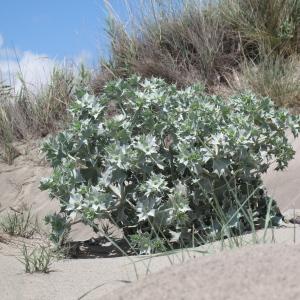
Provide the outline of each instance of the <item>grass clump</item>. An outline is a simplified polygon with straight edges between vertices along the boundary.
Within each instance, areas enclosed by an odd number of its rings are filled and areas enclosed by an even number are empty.
[[[203,82],[208,92],[213,92],[217,90],[226,91],[235,83],[232,79],[232,74],[237,74],[241,76],[246,72],[248,83],[255,93],[268,96],[279,105],[298,107],[298,94],[296,90],[298,73],[292,65],[291,60],[299,65],[300,0],[228,0],[210,1],[182,0],[155,1],[140,1],[139,7],[131,6],[126,1],[128,8],[129,22],[123,24],[110,5],[108,9],[110,13],[108,23],[107,30],[111,43],[111,55],[109,59],[102,60],[100,73],[95,78],[93,86],[96,93],[100,92],[108,79],[112,79],[120,77],[125,78],[135,73],[147,79],[153,76],[162,78],[169,83],[174,83],[179,87],[184,87],[196,82]],[[259,76],[260,84],[250,77],[256,69]],[[286,80],[288,85],[280,90]]]
[[[299,64],[300,62],[298,57],[283,58],[279,56],[266,56],[259,64],[251,63],[246,63],[242,66],[240,74],[236,74],[239,80],[232,81],[233,88],[244,89],[250,89],[263,96],[269,96],[274,101],[277,106],[292,107],[300,107],[300,73]]]
[[[146,245],[139,252],[154,252],[179,247],[196,246],[211,240],[234,236],[278,223],[280,215],[275,202],[267,195],[262,183],[261,175],[275,162],[276,170],[285,169],[294,152],[285,135],[285,131],[290,128],[296,137],[300,128],[300,119],[284,110],[277,110],[269,98],[261,98],[248,93],[234,96],[226,102],[220,97],[207,95],[199,84],[181,90],[159,79],[144,80],[134,75],[127,80],[119,80],[108,83],[99,98],[87,94],[72,105],[73,121],[68,129],[46,143],[43,148],[54,169],[52,176],[41,181],[41,188],[60,200],[61,205],[60,218],[68,225],[72,219],[79,218],[97,230],[97,219],[109,219],[122,229],[127,240],[139,247]]]
[[[283,57],[290,55],[294,55],[299,52],[300,4],[300,0],[219,0],[222,17],[229,23],[231,30],[239,32],[244,46],[244,52],[248,57],[259,58],[264,52],[271,53],[275,53]]]
[[[56,69],[55,68],[50,79],[49,85],[33,92],[27,85],[25,81],[22,80],[21,88],[17,91],[13,91],[10,97],[2,98],[1,101],[1,107],[2,111],[5,116],[7,125],[7,132],[9,129],[12,139],[22,139],[32,137],[44,136],[48,133],[60,127],[59,121],[62,121],[66,115],[66,110],[72,98],[73,76],[69,71]]]
[[[130,21],[131,27],[127,30],[126,26],[120,23],[117,16],[111,13],[107,29],[111,42],[111,60],[102,67],[107,76],[107,68],[117,77],[124,77],[135,73],[147,78],[153,76],[162,78],[170,83],[175,83],[179,86],[186,86],[197,81],[201,81],[210,85],[216,84],[224,79],[223,77],[231,68],[235,67],[240,59],[241,53],[237,34],[228,30],[225,22],[220,17],[220,12],[217,5],[213,4],[206,6],[198,1],[153,1],[145,2],[141,1],[139,9],[134,9],[134,16]],[[100,87],[95,84],[97,92]],[[102,73],[97,80],[101,81]]]
[[[19,153],[13,145],[13,139],[14,141],[11,125],[12,125],[7,114],[5,107],[2,107],[0,101],[0,149],[2,149],[1,154],[2,159],[7,163],[10,165],[13,161],[15,157],[17,157]],[[4,93],[0,94],[0,100],[2,97],[6,100],[8,96],[11,96],[10,90],[6,93]],[[1,90],[1,85],[0,87],[0,92]]]
[[[1,218],[0,223],[0,227],[2,231],[12,236],[18,236],[26,238],[31,238],[38,230],[38,224],[36,218],[34,221],[31,213],[30,209],[28,212],[23,211],[19,212],[15,211],[13,213],[9,213],[5,216]]]
[[[18,154],[17,150],[13,146],[13,142],[24,139],[39,138],[63,128],[70,116],[68,110],[70,103],[75,99],[77,94],[88,89],[90,77],[89,71],[82,65],[76,75],[74,69],[66,67],[58,67],[54,68],[48,83],[40,88],[33,89],[27,85],[20,74],[21,88],[18,90],[11,88],[7,90],[6,86],[0,86],[0,146],[2,149],[4,161],[11,163]]]
[[[41,246],[37,247],[30,251],[26,245],[24,243],[22,250],[22,257],[18,259],[24,266],[25,268],[25,272],[28,273],[36,273],[34,272],[49,273],[50,271],[50,267],[53,261],[54,257],[54,256],[51,250],[43,246]]]

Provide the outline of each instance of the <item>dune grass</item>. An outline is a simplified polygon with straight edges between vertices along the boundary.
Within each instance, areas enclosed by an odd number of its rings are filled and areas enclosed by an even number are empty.
[[[21,211],[17,211],[15,210],[9,213],[8,212],[6,216],[2,216],[0,220],[0,229],[5,233],[12,236],[17,236],[27,238],[31,238],[39,229],[38,222],[36,218],[34,218],[31,212],[31,208],[27,211],[23,210]]]
[[[27,138],[33,135],[40,136],[44,136],[48,133],[60,127],[59,121],[61,121],[65,118],[66,110],[72,98],[74,75],[70,72],[66,70],[54,69],[49,83],[47,86],[39,90],[35,91],[30,90],[25,81],[22,81],[22,87],[17,91],[12,91],[11,94],[1,98],[1,111],[3,116],[0,128],[4,128],[1,136],[10,135],[19,139]]]
[[[37,273],[35,272],[44,273],[49,273],[50,271],[50,267],[55,257],[52,251],[48,248],[44,246],[38,246],[31,250],[24,244],[22,250],[22,255],[18,259],[24,266],[26,274],[27,273]]]
[[[54,68],[50,77],[50,81],[46,85],[32,89],[27,84],[20,73],[21,88],[17,90],[12,87],[0,85],[0,140],[1,156],[8,164],[12,163],[14,158],[19,154],[14,145],[15,141],[20,140],[44,137],[63,128],[70,116],[68,111],[69,105],[75,97],[78,91],[89,89],[90,73],[82,64],[78,70],[65,66]]]
[[[241,57],[238,35],[228,31],[227,25],[221,18],[217,5],[202,6],[201,1],[175,1],[140,1],[140,7],[132,12],[130,6],[127,1],[129,13],[132,16],[130,20],[130,29],[120,22],[118,17],[112,11],[108,22],[107,31],[111,41],[111,60],[103,64],[103,70],[109,69],[113,76],[122,77],[136,72],[144,77],[154,76],[163,78],[168,82],[176,83],[180,86],[185,86],[197,81],[201,81],[210,85],[215,84],[222,80],[222,76],[232,68],[236,66]]]
[[[274,53],[283,57],[296,54],[299,50],[300,2],[297,0],[221,0],[219,5],[221,11],[221,15],[230,26],[231,30],[237,31],[241,37],[245,55],[253,58],[260,59],[262,53]]]
[[[230,83],[232,90],[242,90],[249,89],[255,91],[256,94],[263,96],[269,96],[278,106],[282,106],[293,109],[291,111],[298,113],[300,105],[300,62],[299,57],[291,56],[287,58],[284,58],[280,56],[266,56],[260,63],[256,64],[250,61],[241,65],[241,70],[239,73],[235,73],[236,77],[233,77]]]
[[[225,90],[226,94],[236,91],[231,88],[235,83],[232,75],[237,74],[242,83],[243,88],[250,88],[256,93],[269,96],[279,105],[292,107],[298,110],[299,103],[298,96],[299,57],[300,7],[300,0],[230,0],[208,1],[182,0],[158,1],[140,1],[138,7],[132,6],[129,1],[124,1],[127,5],[130,22],[122,23],[112,7],[108,6],[109,15],[107,30],[111,43],[111,53],[110,58],[101,60],[100,70],[94,79],[93,84],[95,94],[101,92],[103,85],[110,79],[118,77],[126,77],[135,73],[147,78],[153,76],[162,78],[171,83],[176,83],[179,87],[186,86],[199,81],[205,84],[207,91],[212,92]]]

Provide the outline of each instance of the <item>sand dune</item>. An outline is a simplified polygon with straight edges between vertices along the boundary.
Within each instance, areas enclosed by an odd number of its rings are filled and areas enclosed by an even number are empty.
[[[41,219],[46,215],[57,210],[59,207],[57,201],[50,201],[47,192],[41,192],[39,189],[39,184],[42,177],[48,177],[51,173],[51,168],[47,166],[42,156],[39,152],[39,144],[37,141],[36,143],[20,144],[18,148],[22,154],[14,160],[14,164],[10,166],[0,160],[0,213],[5,213],[12,208],[19,210],[23,208],[27,209],[31,208],[33,214],[37,215]]]
[[[99,299],[115,300],[128,299],[134,300],[169,299],[195,299],[202,300],[229,299],[233,300],[270,299],[274,300],[279,299],[300,299],[300,286],[299,281],[300,259],[300,246],[274,245],[258,245],[220,253],[214,256],[199,258],[184,264],[167,268],[155,275],[151,275],[147,278],[118,290]]]
[[[294,139],[290,138],[292,144],[296,154],[293,160],[289,162],[288,168],[283,171],[274,171],[274,169],[270,168],[267,174],[263,176],[264,183],[266,187],[268,192],[277,202],[280,208],[283,212],[289,209],[294,208],[300,208],[300,138]]]
[[[269,299],[276,299],[276,292],[281,297],[297,295],[295,299],[299,299],[300,287],[297,273],[300,266],[300,228],[296,226],[296,247],[293,242],[294,228],[282,228],[274,231],[276,244],[268,244],[244,247],[232,250],[226,249],[221,252],[221,246],[217,243],[193,250],[181,252],[176,255],[152,257],[129,257],[71,259],[61,260],[52,264],[50,274],[25,274],[23,265],[16,259],[20,254],[19,247],[23,244],[19,239],[11,240],[9,244],[0,244],[0,299],[8,300],[19,299],[29,300],[54,299],[107,299],[262,299],[264,295],[269,295]],[[245,245],[252,240],[250,235],[245,240]],[[205,255],[198,250],[207,251]]]

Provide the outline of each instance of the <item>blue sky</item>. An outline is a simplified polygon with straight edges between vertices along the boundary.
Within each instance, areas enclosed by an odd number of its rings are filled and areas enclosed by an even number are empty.
[[[35,80],[43,77],[43,72],[46,73],[50,71],[55,63],[63,61],[65,58],[76,63],[82,61],[92,66],[96,65],[100,55],[108,55],[108,40],[104,29],[107,12],[105,8],[104,0],[2,0],[0,14],[0,81],[9,77],[13,77],[20,69],[28,80]],[[121,19],[126,20],[126,9],[124,4],[124,0],[108,0]],[[132,4],[139,0],[128,0]]]
[[[0,19],[0,33],[4,41],[4,46],[10,48],[15,48],[22,51],[30,51],[34,53],[39,53],[47,55],[52,58],[75,57],[81,53],[85,53],[95,58],[103,51],[107,48],[107,42],[104,30],[106,14],[104,0],[6,0],[1,2]],[[125,12],[123,0],[111,0],[110,3],[121,16],[125,18]]]

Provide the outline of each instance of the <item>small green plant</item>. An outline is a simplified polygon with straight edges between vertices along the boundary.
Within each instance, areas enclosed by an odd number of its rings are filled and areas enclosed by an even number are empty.
[[[54,255],[52,251],[44,246],[40,246],[30,251],[26,245],[24,243],[22,250],[22,257],[18,259],[22,264],[24,264],[26,274],[27,273],[32,273],[36,272],[49,273],[50,271],[50,267],[53,261],[54,257]]]
[[[62,233],[63,226],[78,217],[98,231],[97,219],[111,219],[122,229],[126,238],[140,248],[141,253],[157,252],[166,249],[198,245],[208,241],[237,235],[264,227],[267,213],[272,223],[276,225],[278,211],[276,204],[267,194],[263,186],[261,176],[274,162],[277,170],[283,170],[295,153],[284,132],[289,128],[296,137],[300,127],[300,118],[281,109],[277,110],[270,99],[257,97],[250,93],[236,95],[226,101],[222,98],[205,94],[201,85],[196,85],[180,90],[160,79],[143,80],[136,75],[126,80],[118,80],[108,83],[99,98],[86,94],[72,105],[73,121],[68,129],[46,143],[43,148],[54,169],[52,176],[41,181],[41,189],[50,191],[50,196],[58,198],[61,204],[61,215],[64,219],[55,230]]]
[[[68,223],[67,218],[66,218],[59,214],[56,214],[52,215],[47,215],[45,218],[45,223],[50,225],[52,230],[52,231],[49,236],[50,241],[55,245],[55,249],[59,250],[59,251],[63,248],[66,243],[67,242],[71,227],[69,221]]]
[[[149,232],[145,232],[143,233],[138,233],[130,236],[130,242],[132,247],[138,251],[138,253],[143,254],[148,254],[167,251],[167,247],[165,245],[164,241],[158,235],[157,237],[153,237]]]
[[[38,224],[37,219],[34,220],[31,214],[31,209],[27,212],[23,210],[19,212],[15,211],[13,213],[9,213],[0,220],[0,227],[2,231],[10,235],[14,236],[18,236],[26,238],[31,238],[38,230]]]

